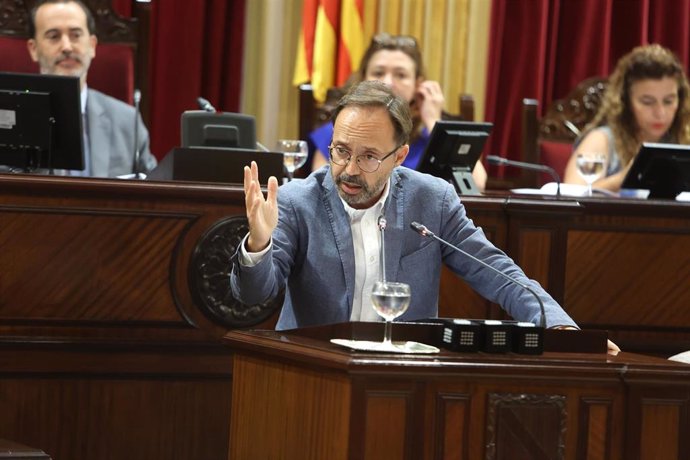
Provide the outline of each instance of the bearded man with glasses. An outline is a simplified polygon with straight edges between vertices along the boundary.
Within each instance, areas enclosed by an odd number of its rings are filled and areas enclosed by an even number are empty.
[[[329,150],[330,165],[313,173],[306,179],[287,183],[278,190],[277,178],[269,178],[267,197],[262,195],[256,163],[244,168],[244,184],[249,231],[232,260],[231,289],[235,297],[249,305],[267,302],[285,288],[285,298],[277,328],[284,329],[349,321],[379,321],[371,302],[372,285],[379,279],[380,234],[377,225],[379,215],[386,218],[385,265],[387,279],[410,284],[412,294],[409,309],[398,319],[409,320],[437,316],[441,265],[445,263],[484,297],[500,304],[515,319],[539,324],[540,310],[538,302],[529,292],[499,277],[493,272],[430,239],[425,239],[410,229],[410,223],[417,220],[433,232],[535,290],[544,302],[547,326],[576,327],[574,322],[536,282],[528,279],[519,267],[501,251],[492,245],[468,217],[453,186],[441,179],[400,166],[409,152],[408,138],[412,125],[408,103],[382,82],[366,81],[356,85],[342,98],[333,114],[334,130]]]

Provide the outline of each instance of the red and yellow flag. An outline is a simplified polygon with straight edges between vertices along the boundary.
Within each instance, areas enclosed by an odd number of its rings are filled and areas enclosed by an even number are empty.
[[[323,103],[328,88],[342,85],[357,68],[365,47],[363,34],[363,0],[304,0],[303,9],[303,21],[298,44],[297,59],[293,81],[295,85],[311,81],[315,99]]]

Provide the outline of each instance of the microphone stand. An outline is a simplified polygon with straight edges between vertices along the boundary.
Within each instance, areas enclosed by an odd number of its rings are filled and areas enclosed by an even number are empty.
[[[138,139],[138,122],[140,110],[141,93],[139,89],[134,89],[134,102],[135,112],[134,123],[134,158],[132,170],[133,176],[136,179],[140,179],[139,165],[140,159],[140,153]]]
[[[510,160],[494,155],[488,155],[486,158],[490,164],[511,166],[534,171],[549,173],[557,184],[556,197],[560,199],[560,185],[561,181],[559,176],[552,167],[545,165]]]
[[[539,304],[541,316],[540,321],[540,328],[546,328],[546,315],[544,306],[541,299],[534,290],[525,284],[509,276],[485,262],[437,236],[426,227],[418,222],[412,222],[409,226],[423,237],[430,237],[451,248],[474,261],[489,269],[512,283],[516,284],[532,294],[537,300]]]
[[[378,218],[378,222],[377,222],[380,232],[381,237],[380,252],[380,277],[382,282],[386,283],[385,254],[385,240],[384,236],[387,223],[385,216],[382,213]]]

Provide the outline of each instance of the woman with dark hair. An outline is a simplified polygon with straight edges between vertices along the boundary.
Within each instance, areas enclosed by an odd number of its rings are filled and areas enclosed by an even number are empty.
[[[619,60],[609,79],[601,107],[578,141],[566,168],[564,182],[582,184],[586,183],[577,172],[576,159],[579,152],[598,152],[603,154],[607,161],[606,174],[594,183],[596,187],[616,191],[620,190],[623,180],[634,158],[643,142],[656,142],[690,144],[690,101],[688,97],[690,89],[683,67],[678,58],[669,50],[657,44],[637,47]]]
[[[351,83],[369,80],[379,80],[390,86],[393,92],[409,102],[413,121],[413,128],[409,140],[410,151],[402,166],[415,169],[421,158],[434,125],[442,116],[445,99],[441,88],[438,82],[425,79],[421,54],[415,38],[410,36],[396,36],[382,33],[373,37],[361,60],[358,72]],[[326,123],[311,133],[309,138],[316,148],[312,164],[312,171],[328,162],[328,146],[331,142],[333,131],[333,123]],[[482,163],[478,161],[473,171],[473,177],[478,188],[484,191],[487,175]]]

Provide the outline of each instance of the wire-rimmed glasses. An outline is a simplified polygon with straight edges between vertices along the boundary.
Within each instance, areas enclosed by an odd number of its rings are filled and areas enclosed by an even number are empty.
[[[367,153],[354,156],[357,165],[363,172],[370,173],[376,172],[379,168],[382,162],[395,153],[400,147],[400,145],[380,159],[375,156]],[[351,151],[341,146],[328,145],[330,160],[335,164],[341,166],[347,166],[351,160],[353,156]]]

